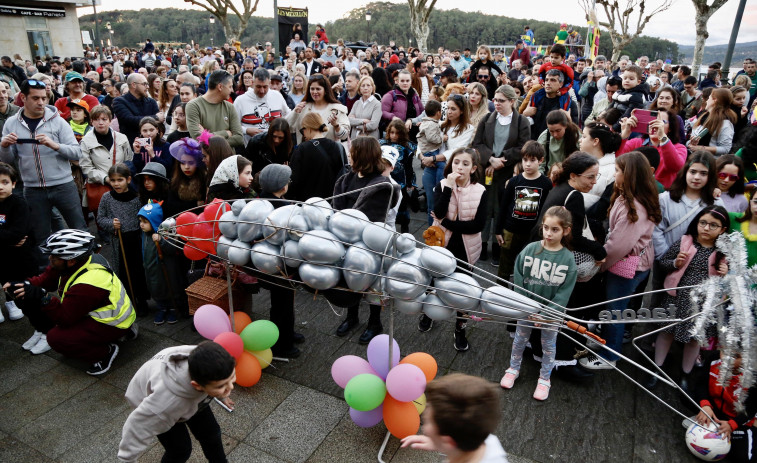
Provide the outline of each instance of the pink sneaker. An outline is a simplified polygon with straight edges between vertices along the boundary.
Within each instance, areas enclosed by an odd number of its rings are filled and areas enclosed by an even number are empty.
[[[550,380],[545,380],[540,378],[537,383],[537,386],[534,393],[533,398],[537,400],[543,401],[547,399],[549,395],[551,384]]]
[[[514,381],[518,378],[519,374],[519,370],[511,369],[513,368],[508,368],[500,383],[501,387],[506,389],[510,389],[514,386]]]

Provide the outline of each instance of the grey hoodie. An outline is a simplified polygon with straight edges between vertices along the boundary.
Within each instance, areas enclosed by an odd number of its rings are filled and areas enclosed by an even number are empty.
[[[45,134],[61,145],[57,151],[40,144],[15,144],[6,148],[0,147],[0,160],[9,163],[18,163],[20,174],[25,187],[50,187],[64,184],[73,181],[70,161],[79,161],[81,154],[81,149],[75,138],[69,123],[61,116],[56,108],[48,105],[43,116],[34,133],[30,132],[29,128],[22,117],[23,109],[5,122],[2,132],[3,137],[13,132],[20,138],[34,138],[39,134]]]
[[[204,392],[198,391],[192,387],[188,367],[188,359],[190,352],[197,346],[183,345],[162,350],[140,367],[130,382],[125,395],[126,399],[134,409],[125,422],[119,447],[118,456],[119,461],[128,462],[136,462],[140,454],[146,450],[154,437],[168,431],[178,422],[188,420],[197,412],[201,403],[210,401],[210,397]]]

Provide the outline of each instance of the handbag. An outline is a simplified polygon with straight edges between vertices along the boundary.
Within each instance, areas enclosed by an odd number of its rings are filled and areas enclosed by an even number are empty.
[[[629,255],[624,258],[618,261],[609,268],[608,269],[609,272],[621,277],[628,279],[632,279],[635,275],[636,270],[640,262],[641,256],[637,255]]]
[[[107,192],[111,191],[110,185],[100,184],[88,182],[86,185],[86,189],[87,207],[90,212],[97,213],[102,196]],[[113,151],[112,155],[113,165],[116,165],[116,140],[114,136],[113,143]]]
[[[590,280],[599,272],[600,266],[596,264],[596,259],[591,254],[581,251],[574,251],[573,252],[577,270],[576,282],[586,282]],[[584,217],[584,222],[582,231],[582,235],[586,238],[595,241],[589,226],[585,215]],[[573,193],[578,190],[572,190],[566,198],[564,205],[566,204]]]

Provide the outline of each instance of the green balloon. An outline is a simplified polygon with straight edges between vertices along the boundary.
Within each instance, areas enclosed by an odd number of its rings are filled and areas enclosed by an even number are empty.
[[[248,351],[259,351],[268,349],[272,347],[278,339],[279,335],[279,331],[277,327],[273,322],[266,320],[258,320],[246,326],[240,335],[244,343],[244,349]]]
[[[384,381],[379,377],[373,374],[361,374],[352,378],[347,384],[344,390],[345,399],[349,406],[359,411],[369,411],[375,409],[383,403],[386,395],[386,386]]]

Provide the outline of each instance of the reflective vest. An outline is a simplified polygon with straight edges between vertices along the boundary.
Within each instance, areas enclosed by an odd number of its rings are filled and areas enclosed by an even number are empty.
[[[81,283],[93,286],[109,292],[109,304],[88,313],[95,321],[122,329],[129,328],[134,322],[136,318],[136,313],[123,285],[113,272],[102,265],[92,262],[92,257],[69,278],[62,292],[61,303],[63,301],[68,290],[72,285]]]

